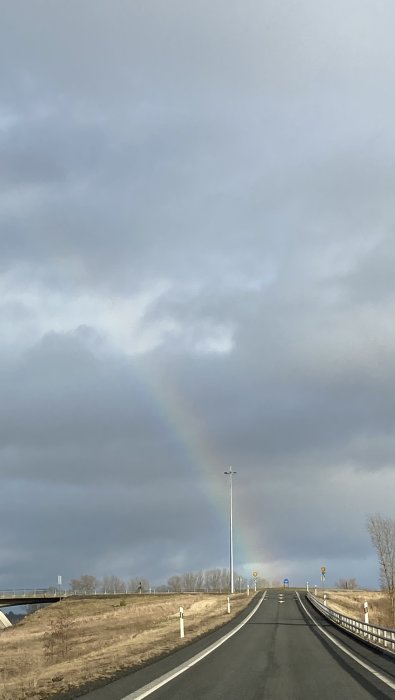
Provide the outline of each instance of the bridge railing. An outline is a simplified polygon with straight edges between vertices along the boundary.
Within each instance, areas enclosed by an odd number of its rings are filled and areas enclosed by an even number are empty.
[[[52,597],[60,595],[59,593],[52,590],[46,589],[12,589],[8,590],[0,591],[0,600],[2,599],[19,598],[24,597],[28,598],[33,597]]]
[[[385,650],[395,655],[395,629],[383,627],[376,625],[372,625],[347,616],[323,604],[311,593],[307,593],[307,597],[313,606],[327,618],[336,625],[346,630],[353,635],[362,639],[372,645]]]
[[[170,590],[171,589],[156,591],[154,587],[147,590],[142,589],[141,591],[132,590],[116,591],[110,589],[89,591],[83,590],[70,590],[50,588],[51,589],[40,589],[13,589],[0,591],[0,601],[5,600],[27,598],[27,599],[36,598],[53,598],[79,596],[87,597],[136,595],[143,594],[169,595],[186,594],[198,594],[202,593],[221,594],[228,591],[216,590],[212,590],[205,588],[191,590],[183,589],[178,591]],[[245,593],[245,591],[240,592]]]

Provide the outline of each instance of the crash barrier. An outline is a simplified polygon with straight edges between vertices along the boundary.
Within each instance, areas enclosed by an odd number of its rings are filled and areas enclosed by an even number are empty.
[[[373,646],[387,651],[395,656],[395,630],[391,628],[387,628],[369,624],[349,617],[332,609],[325,604],[323,604],[310,592],[305,595],[310,602],[319,612],[336,625]]]

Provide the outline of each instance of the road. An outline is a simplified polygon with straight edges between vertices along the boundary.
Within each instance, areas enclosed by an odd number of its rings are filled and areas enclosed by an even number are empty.
[[[135,700],[146,697],[156,700],[365,700],[373,698],[395,698],[395,662],[383,654],[372,651],[339,630],[335,629],[314,610],[303,596],[300,604],[294,591],[269,590],[265,599],[251,619],[232,637],[192,667],[147,696],[147,685],[203,648],[202,641],[178,652],[167,659],[84,696],[88,700]],[[205,644],[214,640],[215,634]],[[330,634],[330,640],[324,633]]]

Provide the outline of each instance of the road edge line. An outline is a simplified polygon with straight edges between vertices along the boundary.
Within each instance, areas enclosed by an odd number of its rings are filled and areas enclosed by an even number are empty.
[[[214,651],[236,633],[251,619],[258,609],[266,596],[267,591],[265,591],[258,603],[242,622],[238,624],[235,628],[205,649],[192,657],[187,661],[181,664],[171,671],[158,677],[157,679],[137,690],[123,697],[121,700],[142,700],[172,680],[186,671]]]
[[[351,658],[358,664],[364,668],[381,681],[390,687],[395,690],[395,684],[388,678],[360,659],[346,648],[344,645],[337,641],[334,637],[324,630],[322,626],[314,619],[303,603],[298,592],[296,592],[298,600],[305,612],[319,630],[324,635],[336,646],[344,653]]]

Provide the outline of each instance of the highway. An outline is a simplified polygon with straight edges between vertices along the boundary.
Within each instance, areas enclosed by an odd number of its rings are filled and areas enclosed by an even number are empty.
[[[315,611],[302,594],[299,599],[293,591],[270,590],[256,612],[240,630],[203,659],[167,682],[168,675],[173,675],[172,669],[177,668],[224,634],[225,630],[213,634],[139,671],[83,696],[87,700],[142,700],[145,696],[155,700],[365,700],[373,698],[395,698],[395,662],[386,655],[374,651],[335,628]],[[165,683],[155,690],[159,677]]]

